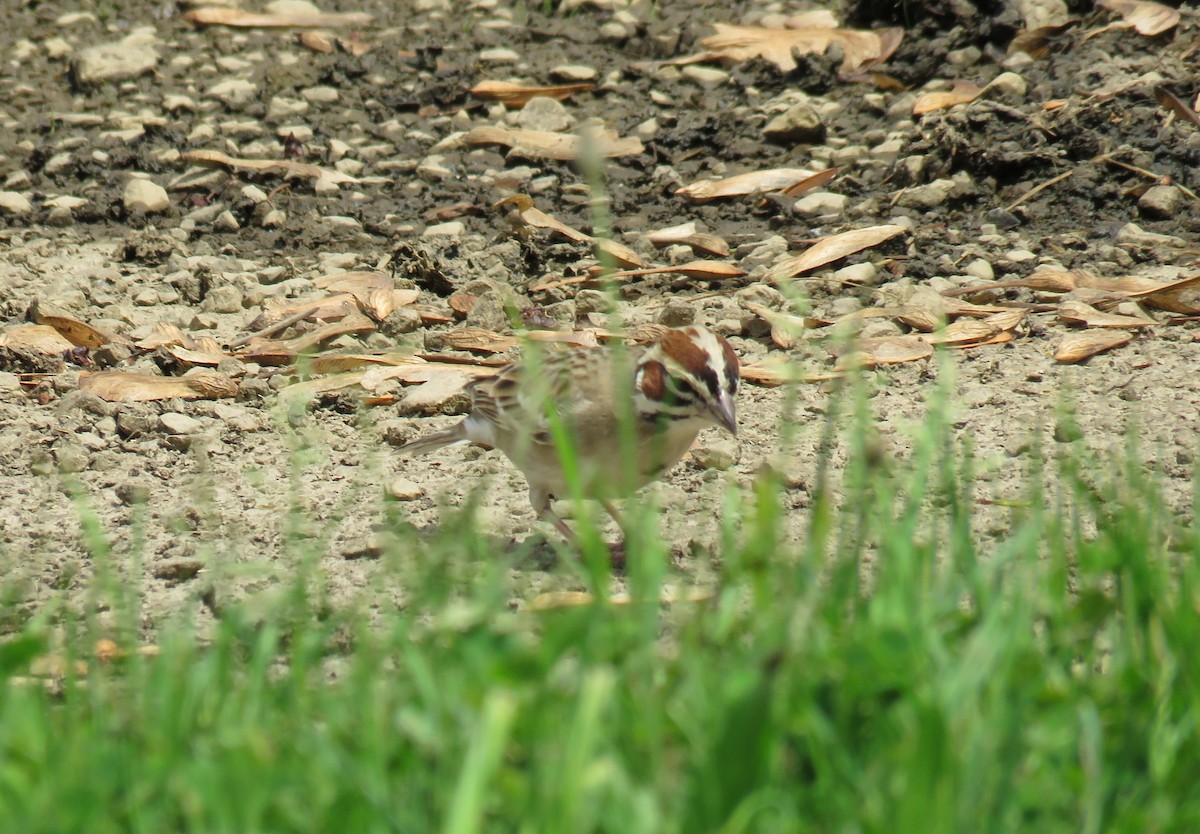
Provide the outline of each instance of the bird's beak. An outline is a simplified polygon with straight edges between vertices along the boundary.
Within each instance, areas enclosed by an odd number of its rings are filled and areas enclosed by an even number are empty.
[[[737,425],[735,404],[733,399],[727,392],[723,392],[718,400],[710,406],[710,412],[715,422],[735,436],[737,435]]]

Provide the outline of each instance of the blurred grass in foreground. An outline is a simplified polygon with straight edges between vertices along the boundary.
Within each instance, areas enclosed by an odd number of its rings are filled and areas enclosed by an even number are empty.
[[[1200,577],[1191,525],[1171,514],[1133,457],[1105,472],[1063,456],[1051,487],[1036,466],[1028,474],[1028,494],[1012,497],[1010,530],[978,553],[970,457],[934,419],[905,463],[881,467],[859,430],[836,506],[819,472],[809,533],[802,542],[783,540],[777,486],[765,478],[726,527],[714,593],[708,601],[659,604],[661,585],[672,576],[650,512],[638,515],[630,544],[629,604],[612,603],[602,557],[559,566],[597,591],[594,603],[540,611],[519,606],[521,570],[467,524],[447,522],[444,537],[400,540],[385,564],[407,603],[336,610],[323,600],[319,540],[297,534],[288,543],[295,578],[268,613],[225,607],[209,644],[197,645],[186,612],[160,631],[158,656],[89,663],[87,678],[66,677],[53,691],[28,677],[31,662],[49,650],[49,633],[71,633],[67,648],[89,656],[101,629],[46,612],[0,642],[0,830],[17,832],[504,832],[1067,832],[1200,830]],[[137,589],[125,589],[126,643],[137,635]],[[84,536],[101,552],[103,536],[84,512]],[[599,539],[584,529],[589,552]]]

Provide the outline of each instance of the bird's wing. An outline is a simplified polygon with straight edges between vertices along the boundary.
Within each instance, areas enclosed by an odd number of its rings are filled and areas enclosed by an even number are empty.
[[[553,444],[551,413],[570,427],[611,398],[612,371],[606,348],[583,348],[526,357],[521,362],[505,366],[495,376],[473,382],[470,386],[473,412],[495,425],[500,431],[514,435],[528,435],[535,444]]]

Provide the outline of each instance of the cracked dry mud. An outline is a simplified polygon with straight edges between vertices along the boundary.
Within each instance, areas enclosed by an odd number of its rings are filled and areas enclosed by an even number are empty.
[[[455,291],[482,296],[465,323],[512,333],[501,302],[535,306],[559,324],[608,325],[595,292],[577,285],[530,293],[536,283],[585,272],[588,247],[517,227],[495,202],[517,191],[574,228],[591,230],[594,192],[577,166],[445,141],[460,131],[498,122],[570,131],[591,119],[643,142],[643,152],[606,161],[600,169],[614,238],[656,265],[705,257],[681,247],[653,248],[645,233],[689,221],[726,241],[745,278],[716,282],[655,275],[623,285],[617,318],[631,325],[694,319],[727,333],[745,363],[783,356],[804,373],[829,371],[832,361],[815,331],[782,352],[747,302],[779,308],[784,300],[761,280],[771,266],[818,237],[875,224],[903,223],[908,233],[791,283],[826,318],[907,298],[916,286],[946,290],[1056,267],[1167,281],[1190,274],[1197,204],[1182,190],[1145,198],[1156,183],[1194,185],[1200,127],[1162,108],[1153,91],[1164,83],[1184,100],[1200,86],[1191,52],[1197,31],[1189,13],[1171,33],[1149,38],[1105,26],[1114,16],[1077,3],[1080,20],[1037,59],[1005,56],[1022,16],[1008,4],[921,4],[905,19],[888,4],[860,3],[842,15],[856,27],[906,26],[905,41],[883,70],[907,90],[838,80],[838,56],[805,56],[790,74],[759,60],[720,69],[655,64],[699,51],[709,20],[751,24],[803,10],[790,4],[681,2],[555,11],[537,4],[346,1],[324,11],[370,12],[376,24],[354,30],[367,55],[308,50],[291,31],[192,26],[170,2],[102,4],[103,15],[47,0],[8,10],[0,50],[0,333],[26,322],[34,302],[136,341],[161,322],[228,344],[250,332],[265,303],[319,294],[313,280],[342,270],[381,269],[419,299],[375,332],[340,336],[325,351],[424,350],[434,333],[461,326],[447,304]],[[125,582],[145,589],[141,627],[151,633],[164,618],[193,606],[203,627],[214,559],[236,567],[222,593],[269,594],[293,568],[281,545],[292,505],[302,508],[301,533],[317,537],[334,605],[369,596],[386,564],[369,557],[391,491],[392,521],[431,530],[472,499],[497,551],[513,552],[544,535],[529,510],[521,477],[498,453],[461,449],[408,463],[392,447],[452,420],[463,399],[449,396],[428,416],[334,392],[289,412],[278,392],[296,379],[287,368],[226,363],[240,389],[235,399],[114,403],[77,390],[83,361],[159,374],[182,372],[161,354],[112,351],[37,360],[0,350],[0,579],[15,584],[24,615],[55,599],[83,609],[95,563],[79,519],[93,512],[111,545],[111,563]],[[1151,309],[1155,323],[1125,345],[1074,366],[1055,363],[1054,348],[1069,328],[1036,306],[1010,341],[865,373],[882,459],[906,457],[940,385],[952,386],[952,433],[975,452],[981,537],[1004,534],[1007,502],[1023,499],[1033,461],[1070,453],[1115,473],[1130,429],[1137,431],[1142,465],[1160,474],[1166,503],[1183,514],[1189,510],[1199,401],[1196,325]],[[744,387],[739,442],[706,432],[697,453],[654,489],[681,582],[706,581],[719,540],[717,512],[728,485],[747,486],[768,461],[782,470],[788,534],[804,533],[830,384],[803,383],[785,387]],[[799,199],[757,195],[695,205],[673,194],[682,183],[771,167],[839,167],[824,193]],[[180,155],[195,150],[314,163],[359,179],[329,188],[267,172],[189,169]],[[477,101],[465,92],[480,80],[516,80],[542,84],[591,78],[597,89],[523,112]],[[913,118],[913,101],[925,87],[967,79],[981,86],[1004,76],[974,103]],[[765,137],[764,125],[800,104],[822,125],[803,141]],[[120,42],[126,77],[93,78],[88,48]],[[536,560],[520,566],[531,588],[569,587],[572,579]],[[975,297],[987,303],[1055,304],[1047,295],[1012,287]],[[864,319],[863,336],[892,336],[907,330],[890,319]],[[830,453],[835,474],[846,463],[849,447],[840,441]],[[135,174],[162,188],[128,186]]]

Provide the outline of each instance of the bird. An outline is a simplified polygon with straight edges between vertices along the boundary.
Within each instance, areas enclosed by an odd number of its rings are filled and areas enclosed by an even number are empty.
[[[468,444],[500,450],[522,472],[528,484],[530,502],[539,519],[550,522],[569,542],[576,542],[574,532],[553,510],[551,500],[571,494],[570,483],[577,477],[584,497],[599,501],[622,529],[622,520],[612,500],[624,498],[662,476],[679,462],[704,427],[717,426],[737,437],[736,397],[740,379],[738,358],[728,340],[703,326],[665,328],[650,345],[600,345],[555,353],[535,352],[467,385],[471,403],[468,415],[453,427],[406,442],[397,452],[410,456],[426,454],[448,446]]]

